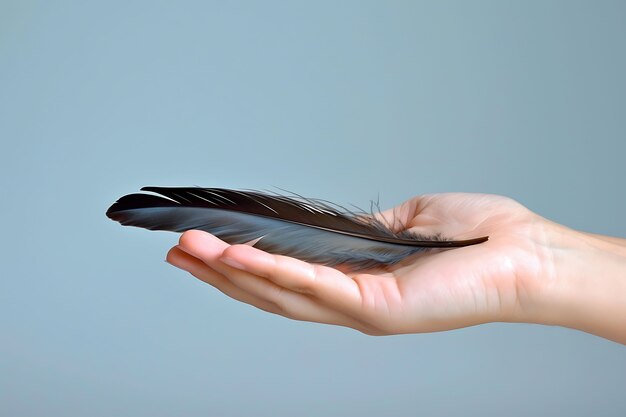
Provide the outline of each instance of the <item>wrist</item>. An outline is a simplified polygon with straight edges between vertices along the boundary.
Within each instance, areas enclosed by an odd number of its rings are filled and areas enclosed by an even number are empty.
[[[626,344],[626,240],[601,236],[579,232],[553,223],[547,223],[545,248],[549,253],[548,259],[551,264],[546,270],[552,273],[538,277],[537,293],[528,315],[531,322],[568,327],[594,334]]]

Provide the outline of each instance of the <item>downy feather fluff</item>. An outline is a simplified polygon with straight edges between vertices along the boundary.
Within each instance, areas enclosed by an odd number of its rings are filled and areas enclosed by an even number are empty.
[[[123,196],[108,209],[106,216],[124,225],[156,230],[180,232],[193,229],[206,231],[231,244],[255,242],[253,246],[271,253],[285,255],[311,262],[329,265],[345,264],[355,269],[360,269],[378,265],[391,265],[412,254],[431,248],[450,248],[472,245],[486,241],[487,237],[459,241],[445,240],[438,238],[425,239],[406,231],[395,233],[384,224],[371,216],[360,215],[322,201],[267,193],[216,188],[184,187],[145,187],[140,190],[156,194],[138,193]]]

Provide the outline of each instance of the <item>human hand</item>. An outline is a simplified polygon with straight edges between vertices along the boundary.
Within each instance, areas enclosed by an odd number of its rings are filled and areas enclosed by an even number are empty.
[[[233,298],[267,311],[295,319],[347,326],[372,335],[446,330],[494,321],[524,321],[526,308],[531,308],[542,282],[550,281],[554,270],[546,242],[546,225],[550,223],[509,198],[490,195],[451,193],[416,197],[393,209],[380,214],[382,220],[397,230],[403,228],[425,235],[440,234],[450,239],[464,239],[488,235],[489,241],[477,245],[449,250],[431,250],[408,258],[397,265],[371,270],[352,272],[311,264],[288,257],[270,254],[246,245],[230,245],[205,232],[189,231],[181,235],[180,244],[168,252],[167,261],[189,272]]]

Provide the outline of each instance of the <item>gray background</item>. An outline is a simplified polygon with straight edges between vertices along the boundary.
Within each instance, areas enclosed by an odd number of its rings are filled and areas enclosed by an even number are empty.
[[[626,415],[626,352],[621,345],[572,330],[531,325],[491,324],[444,333],[373,338],[348,329],[291,321],[239,304],[162,261],[178,236],[121,227],[103,216],[114,199],[145,185],[192,185],[266,189],[278,186],[308,196],[365,206],[379,194],[383,208],[424,192],[467,191],[507,194],[548,218],[583,230],[626,236],[624,179],[626,175],[626,3],[622,1],[364,2],[135,2],[0,1],[0,173],[2,204],[0,307],[0,416],[245,416],[333,416],[484,415]]]

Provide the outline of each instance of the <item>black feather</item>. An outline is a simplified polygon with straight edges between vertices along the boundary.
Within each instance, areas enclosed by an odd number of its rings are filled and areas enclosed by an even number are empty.
[[[183,188],[145,187],[141,190],[161,194],[159,195],[137,193],[123,196],[107,210],[106,215],[124,225],[140,227],[152,230],[165,230],[179,232],[195,229],[209,232],[231,244],[245,243],[256,240],[254,247],[273,253],[295,257],[306,261],[330,265],[347,264],[354,268],[365,268],[379,264],[388,265],[396,263],[405,257],[428,248],[451,248],[472,245],[486,241],[487,237],[459,241],[421,238],[407,231],[394,233],[381,222],[370,216],[360,216],[322,201],[257,192],[214,188],[187,187]]]

